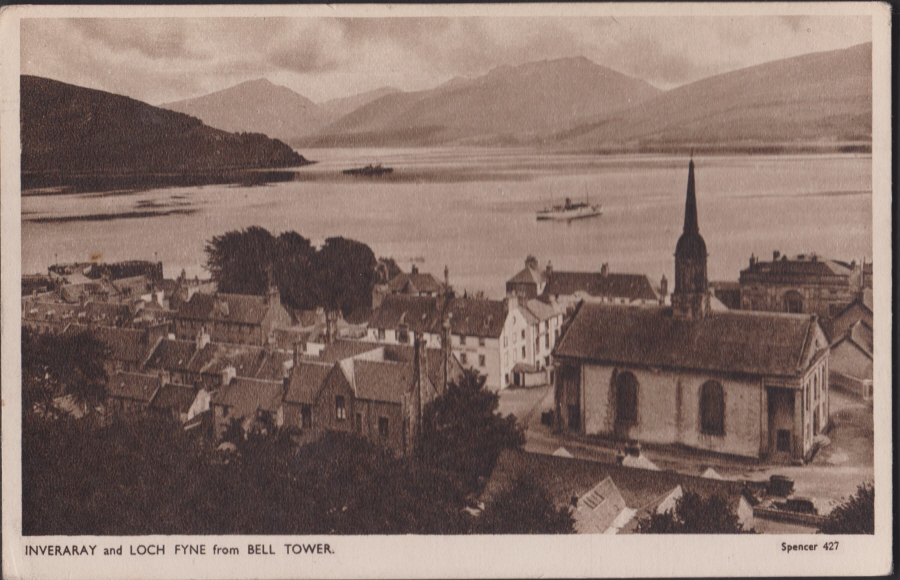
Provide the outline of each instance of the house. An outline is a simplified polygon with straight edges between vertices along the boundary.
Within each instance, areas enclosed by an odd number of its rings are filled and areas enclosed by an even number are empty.
[[[771,261],[763,261],[751,255],[748,268],[741,271],[739,280],[741,309],[780,312],[815,314],[822,318],[835,316],[863,290],[867,280],[864,274],[866,267],[865,261],[847,263],[836,260],[822,258],[813,253],[789,257],[775,250]]]
[[[284,424],[282,401],[284,386],[282,381],[259,380],[242,377],[225,377],[223,386],[211,397],[210,406],[213,412],[216,439],[221,438],[232,423],[238,424],[245,433],[256,430],[263,433],[272,433]]]
[[[426,349],[424,341],[418,340],[415,346],[385,345],[348,341],[339,341],[326,345],[314,357],[295,349],[295,358],[283,397],[284,423],[295,431],[300,441],[314,441],[329,431],[352,432],[403,456],[414,448],[423,407],[442,393],[444,388],[444,352],[438,349]],[[462,368],[452,355],[446,368],[447,383],[457,381],[462,374]]]
[[[108,349],[103,365],[108,375],[119,371],[138,372],[156,345],[166,335],[167,327],[163,325],[140,329],[122,328],[107,326],[90,326],[82,324],[71,324],[66,328],[65,333],[73,335],[83,332],[88,332]]]
[[[410,273],[401,272],[385,283],[377,285],[373,291],[373,308],[377,308],[381,303],[386,295],[398,295],[436,297],[443,293],[443,287],[431,273],[420,273],[417,266],[413,265]]]
[[[165,378],[158,375],[119,371],[109,376],[106,391],[106,409],[108,413],[126,415],[146,412],[157,391],[165,384]]]
[[[763,483],[713,479],[667,471],[654,471],[606,463],[508,449],[501,452],[479,499],[488,506],[513,485],[517,479],[526,475],[544,488],[556,508],[569,508],[575,521],[574,527],[578,534],[616,534],[635,533],[640,519],[654,513],[662,513],[674,507],[674,502],[683,492],[693,492],[705,497],[719,496],[725,499],[746,530],[755,527],[752,490],[765,488]]]
[[[519,308],[527,324],[524,343],[519,348],[525,351],[524,359],[514,365],[512,372],[512,383],[517,386],[534,386],[547,384],[552,382],[552,369],[551,354],[562,328],[564,311],[553,304],[536,299],[532,299],[520,304]],[[513,295],[510,300],[517,300]]]
[[[522,302],[539,297],[546,302],[558,303],[563,309],[572,308],[580,301],[633,305],[658,305],[660,299],[646,275],[613,273],[609,271],[608,264],[603,264],[600,272],[587,272],[555,271],[549,261],[545,270],[541,271],[537,267],[537,260],[530,255],[526,260],[525,267],[506,283],[507,295],[516,295]]]
[[[194,388],[186,385],[169,382],[161,386],[153,397],[149,404],[149,409],[162,415],[171,417],[183,423],[189,420],[189,414],[197,397],[197,393]]]
[[[842,310],[829,324],[827,329],[831,337],[831,354],[829,364],[829,379],[831,386],[855,395],[865,400],[871,400],[873,396],[873,380],[874,348],[872,299],[871,290],[865,290],[860,297]]]
[[[706,268],[706,245],[698,229],[693,160],[689,167],[684,229],[675,250],[676,278],[671,307],[628,308],[617,305],[586,303],[580,305],[559,340],[553,355],[557,365],[555,398],[558,426],[564,430],[622,440],[684,446],[704,451],[758,458],[802,460],[813,454],[815,437],[829,425],[829,345],[815,315],[711,310]]]
[[[534,320],[534,315],[522,312],[516,297],[501,301],[475,298],[406,296],[402,295],[389,295],[373,313],[365,340],[386,344],[411,345],[421,337],[430,348],[441,348],[443,332],[447,334],[454,355],[463,367],[473,369],[486,376],[486,386],[496,392],[514,383],[513,369],[518,363],[534,364],[534,359],[529,357],[529,352],[533,355],[534,339],[528,336],[528,319]]]
[[[240,295],[232,294],[208,294],[196,293],[179,308],[174,318],[175,337],[184,340],[192,340],[202,332],[208,333],[214,342],[257,345],[262,346],[269,342],[275,328],[291,326],[290,315],[281,304],[279,291],[273,286],[265,296]]]

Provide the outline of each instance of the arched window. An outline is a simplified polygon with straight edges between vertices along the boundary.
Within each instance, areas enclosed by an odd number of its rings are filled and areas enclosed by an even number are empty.
[[[803,300],[801,294],[794,290],[789,290],[783,297],[785,312],[792,313],[803,313]]]
[[[722,385],[716,381],[707,381],[701,388],[700,417],[701,415],[701,431],[706,434],[723,435],[724,431],[725,408],[724,393]]]
[[[633,423],[637,421],[637,400],[638,382],[636,378],[632,373],[626,371],[619,374],[616,380],[616,423]]]

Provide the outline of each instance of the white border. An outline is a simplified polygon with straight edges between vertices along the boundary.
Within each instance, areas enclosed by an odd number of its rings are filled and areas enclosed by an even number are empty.
[[[280,578],[305,577],[340,578],[489,577],[685,576],[882,575],[892,570],[892,468],[891,317],[891,249],[890,12],[889,4],[811,3],[777,4],[608,4],[436,5],[148,7],[101,6],[7,7],[0,12],[0,104],[0,231],[2,235],[2,446],[3,577],[11,578]],[[21,267],[19,147],[19,20],[24,17],[208,17],[212,15],[234,17],[273,16],[313,17],[352,16],[378,17],[429,16],[697,15],[844,14],[871,15],[873,20],[873,241],[875,310],[879,315],[875,330],[875,425],[876,535],[872,537],[840,537],[839,552],[784,553],[780,543],[822,540],[809,536],[565,536],[430,537],[426,536],[312,537],[213,537],[21,537],[20,416],[20,287]],[[332,556],[189,557],[169,555],[176,542],[239,546],[245,552],[247,544],[272,544],[280,555],[284,543],[328,543],[336,553]],[[77,543],[109,547],[159,543],[166,544],[166,557],[24,557],[24,545]]]

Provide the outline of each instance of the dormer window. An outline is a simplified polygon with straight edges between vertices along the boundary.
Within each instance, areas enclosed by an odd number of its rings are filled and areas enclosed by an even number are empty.
[[[409,332],[408,325],[403,324],[399,326],[397,333],[397,340],[402,344],[407,344],[410,342],[409,337]]]

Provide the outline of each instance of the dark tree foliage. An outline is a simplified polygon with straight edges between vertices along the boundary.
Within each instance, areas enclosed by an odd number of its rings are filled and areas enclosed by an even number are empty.
[[[103,402],[105,398],[105,386],[108,378],[102,363],[108,354],[107,346],[86,330],[75,334],[37,334],[24,327],[22,333],[22,392],[23,410],[32,411],[36,405],[45,411],[50,411],[53,397],[70,394],[77,402],[82,403],[89,409]]]
[[[375,282],[376,259],[371,249],[365,244],[340,237],[326,239],[325,243],[315,256],[316,276],[318,291],[318,303],[328,309],[341,311],[346,315],[359,308],[371,308],[372,292]]]
[[[729,534],[752,533],[745,530],[738,517],[726,498],[716,495],[704,497],[694,491],[686,491],[676,502],[675,508],[662,514],[653,514],[640,520],[638,524],[638,533],[661,534]]]
[[[331,238],[317,251],[306,238],[295,232],[285,232],[276,237],[264,228],[254,226],[246,229],[227,232],[208,241],[205,248],[207,259],[206,266],[221,293],[265,295],[271,281],[279,290],[283,303],[292,309],[307,310],[322,306],[331,309],[340,309],[345,315],[359,307],[370,307],[375,278],[376,261],[370,248],[362,243],[342,238]]]
[[[485,510],[475,524],[475,532],[483,534],[565,534],[574,533],[574,520],[566,507],[557,508],[545,489],[538,484],[531,475],[525,474],[516,479],[511,487],[506,490],[491,504]]]
[[[846,501],[833,509],[819,529],[819,533],[828,534],[874,534],[874,483],[868,482],[858,486],[857,492]]]
[[[401,268],[392,257],[380,257],[377,262],[376,271],[376,283],[381,284],[385,284],[402,272]]]
[[[449,471],[458,475],[470,491],[477,490],[479,478],[489,476],[501,451],[506,448],[518,448],[525,444],[525,437],[514,416],[502,417],[497,411],[499,404],[499,395],[484,388],[485,378],[473,370],[466,370],[459,384],[451,383],[444,394],[425,407],[419,455],[424,463],[438,469]]]

